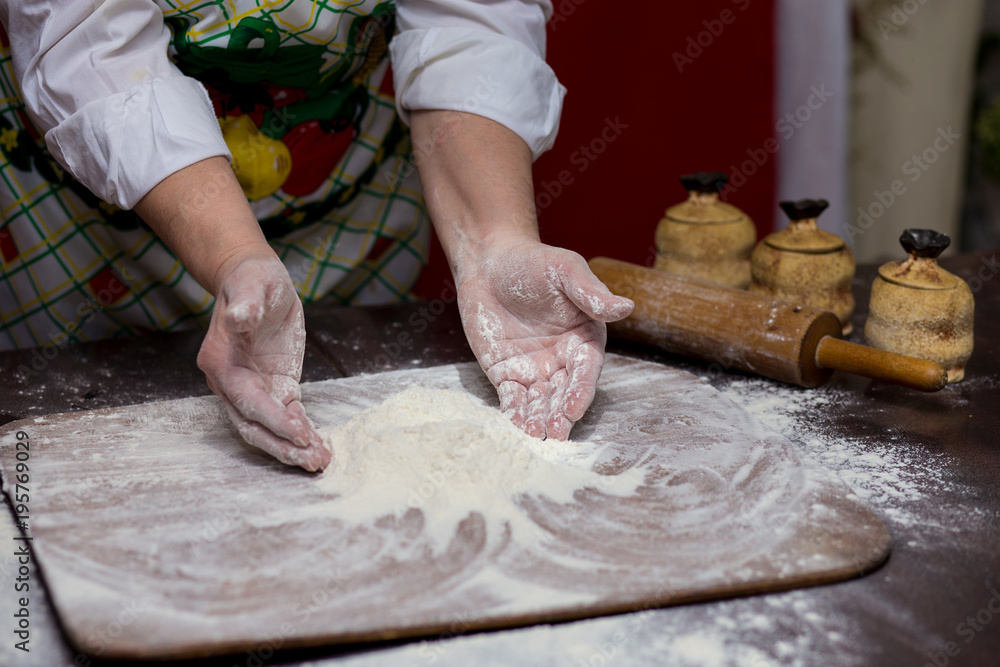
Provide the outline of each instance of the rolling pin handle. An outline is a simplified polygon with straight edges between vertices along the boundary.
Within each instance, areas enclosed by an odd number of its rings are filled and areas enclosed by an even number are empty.
[[[816,349],[816,364],[822,368],[845,371],[876,379],[884,380],[903,386],[927,392],[939,391],[947,384],[947,375],[945,369],[938,363],[885,351],[854,343],[830,336],[821,339]]]

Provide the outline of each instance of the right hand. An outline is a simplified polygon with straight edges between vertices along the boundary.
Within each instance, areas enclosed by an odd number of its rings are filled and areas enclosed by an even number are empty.
[[[206,375],[209,386],[223,401],[233,423],[246,442],[270,454],[282,462],[312,471],[322,470],[331,463],[332,455],[306,414],[302,403],[299,383],[305,346],[305,330],[302,306],[286,269],[278,259],[254,257],[241,262],[221,282],[209,329],[198,355],[198,366]]]
[[[545,245],[534,239],[516,238],[505,243],[496,237],[486,250],[475,259],[461,259],[457,264],[459,309],[469,342],[486,375],[497,388],[502,411],[520,428],[533,437],[564,440],[592,402],[604,361],[607,323],[626,318],[634,308],[632,300],[614,295],[595,277],[581,256],[568,250]]]

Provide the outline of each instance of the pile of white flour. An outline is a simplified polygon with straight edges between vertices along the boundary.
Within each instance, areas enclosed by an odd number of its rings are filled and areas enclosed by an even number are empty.
[[[413,386],[360,413],[341,426],[320,430],[333,455],[333,463],[323,474],[320,485],[340,495],[333,510],[342,519],[365,524],[387,515],[401,516],[412,508],[423,511],[426,530],[433,536],[450,537],[459,521],[476,511],[491,523],[506,522],[515,531],[533,528],[517,501],[521,495],[544,495],[559,503],[573,503],[574,493],[588,487],[615,495],[629,495],[643,482],[641,473],[606,476],[590,471],[598,448],[592,444],[543,440],[526,435],[497,410],[464,392]]]

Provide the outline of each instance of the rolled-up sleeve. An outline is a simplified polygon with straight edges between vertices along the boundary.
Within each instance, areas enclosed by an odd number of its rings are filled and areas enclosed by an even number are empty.
[[[404,122],[409,122],[409,111],[439,109],[465,111],[495,120],[520,136],[536,158],[551,147],[557,133],[565,89],[545,61],[545,22],[551,14],[551,2],[527,0],[398,0],[398,31],[390,45],[396,92],[396,106]]]
[[[15,72],[30,117],[45,136],[46,144],[57,161],[100,198],[129,210],[155,185],[174,172],[208,157],[230,156],[204,86],[182,74],[168,58],[169,29],[164,25],[161,10],[150,0],[107,0],[103,3],[26,0],[0,3],[0,13],[9,34]]]

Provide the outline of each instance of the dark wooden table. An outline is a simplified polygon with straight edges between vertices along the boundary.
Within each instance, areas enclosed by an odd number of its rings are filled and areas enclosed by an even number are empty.
[[[542,665],[777,664],[1000,665],[1000,342],[1000,250],[946,259],[941,263],[971,283],[976,299],[976,347],[964,382],[936,394],[923,394],[840,374],[817,390],[801,390],[612,341],[608,350],[674,364],[704,377],[719,389],[753,397],[803,397],[809,391],[808,412],[795,414],[785,433],[809,455],[825,460],[883,516],[894,537],[893,553],[885,566],[865,577],[838,584],[783,593],[663,609],[557,625],[461,636],[461,626],[445,636],[397,644],[275,653],[269,649],[205,663],[218,666],[274,664],[368,665],[495,664]],[[209,394],[195,361],[202,331],[70,346],[38,358],[32,351],[0,354],[4,391],[0,423],[46,414]],[[450,293],[438,300],[390,307],[337,309],[314,303],[307,310],[308,341],[303,381],[472,360]],[[30,573],[31,653],[12,649],[18,566],[13,554],[17,533],[11,516],[3,515],[0,526],[0,664],[57,667],[96,664],[72,652],[63,639],[35,569]],[[874,266],[860,269],[854,286],[858,304],[852,340],[860,341]]]

